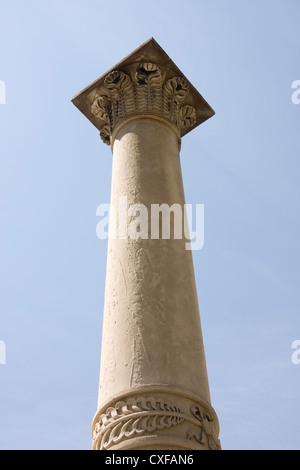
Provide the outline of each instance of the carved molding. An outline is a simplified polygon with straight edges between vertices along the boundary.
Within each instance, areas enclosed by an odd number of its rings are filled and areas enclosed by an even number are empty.
[[[189,85],[185,79],[181,77],[174,77],[165,81],[163,75],[159,66],[150,62],[142,62],[136,68],[135,72],[130,75],[120,70],[116,70],[109,73],[104,80],[104,92],[102,87],[101,93],[93,92],[93,96],[90,110],[95,117],[100,119],[105,122],[100,131],[100,135],[104,143],[110,144],[111,136],[114,130],[123,121],[132,116],[155,115],[168,121],[172,124],[179,130],[193,126],[196,121],[196,111],[194,107],[186,104],[182,106],[182,101],[190,91]]]
[[[155,398],[150,396],[146,398],[142,397],[134,398],[119,402],[113,407],[109,407],[106,412],[100,416],[93,433],[93,437],[94,443],[93,448],[96,450],[105,450],[113,445],[118,443],[125,438],[130,438],[136,435],[140,435],[171,427],[181,423],[184,419],[180,409],[167,403],[164,400]]]
[[[184,448],[195,448],[213,450],[220,450],[221,446],[217,434],[218,424],[215,420],[213,409],[211,414],[207,405],[194,403],[184,397],[174,396],[170,397],[159,395],[138,395],[116,401],[96,415],[93,428],[93,450],[107,450],[117,448],[121,446],[125,448],[134,439],[143,438],[143,440],[156,438],[163,442],[173,438],[181,441]],[[173,401],[177,402],[175,406]]]

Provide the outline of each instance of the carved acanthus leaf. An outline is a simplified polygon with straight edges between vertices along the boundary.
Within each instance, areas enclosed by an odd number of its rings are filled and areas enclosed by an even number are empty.
[[[177,102],[179,102],[188,94],[189,90],[189,86],[187,82],[184,78],[180,77],[175,77],[173,78],[168,80],[165,85],[164,90],[165,90],[167,94],[172,95]]]
[[[100,136],[103,142],[108,145],[110,144],[110,129],[109,125],[104,125],[106,126],[103,126],[100,132]]]
[[[108,97],[104,95],[99,95],[93,102],[91,106],[91,111],[95,116],[108,122],[109,122],[109,111],[111,107],[111,102]]]
[[[193,125],[196,121],[196,111],[194,107],[193,106],[185,105],[180,108],[180,122],[182,127],[189,127]]]
[[[123,72],[118,70],[114,71],[113,71],[107,75],[104,81],[105,84],[107,88],[110,92],[113,98],[117,98],[121,91],[124,92],[128,91],[129,93],[131,90],[131,80],[129,76]]]
[[[155,64],[148,62],[143,62],[138,66],[135,77],[136,81],[141,85],[145,84],[152,85],[156,85],[160,84],[162,80],[161,71],[159,67]]]

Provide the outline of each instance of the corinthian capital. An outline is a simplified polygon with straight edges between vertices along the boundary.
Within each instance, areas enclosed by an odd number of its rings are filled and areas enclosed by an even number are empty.
[[[160,120],[169,125],[180,138],[215,114],[213,110],[153,38],[151,38],[109,71],[73,98],[73,102],[94,125],[100,131],[100,135],[104,143],[111,144],[114,136],[123,124],[132,119],[146,117]]]

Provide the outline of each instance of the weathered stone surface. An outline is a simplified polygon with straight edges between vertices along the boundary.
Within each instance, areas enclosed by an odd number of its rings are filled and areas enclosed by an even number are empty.
[[[101,450],[128,449],[220,449],[218,420],[211,404],[193,264],[192,252],[186,249],[186,238],[152,239],[149,228],[149,238],[117,237],[108,241],[108,248],[98,408],[93,424],[93,448]],[[121,199],[125,197],[128,205],[143,204],[148,210],[154,204],[179,205],[183,210],[185,202],[180,160],[180,138],[215,113],[154,40],[151,39],[75,97],[73,102],[99,130],[103,141],[111,146],[113,156],[111,206],[118,207]],[[118,233],[122,222],[119,215],[115,220]]]

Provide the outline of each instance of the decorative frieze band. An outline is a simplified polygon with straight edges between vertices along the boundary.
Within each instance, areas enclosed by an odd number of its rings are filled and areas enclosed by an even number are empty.
[[[148,439],[157,439],[161,443],[173,441],[182,448],[220,450],[220,444],[217,434],[218,425],[213,410],[209,410],[210,406],[175,395],[168,396],[164,393],[155,393],[151,395],[134,395],[112,403],[108,407],[97,414],[94,421],[93,430],[93,450],[106,450],[122,448],[126,450],[126,445],[132,446],[132,440],[137,448],[139,447],[138,439],[143,438],[143,443]]]
[[[162,73],[158,65],[150,62],[142,62],[137,67],[134,73],[130,75],[120,70],[116,70],[111,72],[105,77],[104,82],[105,92],[96,93],[91,104],[91,111],[94,116],[105,122],[100,131],[100,135],[104,143],[110,144],[112,133],[121,122],[132,116],[155,115],[168,121],[176,127],[179,131],[183,128],[191,127],[196,122],[196,111],[193,106],[181,103],[189,92],[189,85],[185,79],[181,77],[174,77],[165,81]]]
[[[180,409],[167,403],[161,399],[157,399],[151,396],[145,398],[143,397],[131,398],[125,401],[118,402],[114,407],[109,407],[104,414],[100,416],[95,428],[93,437],[96,442],[95,446],[97,450],[104,450],[119,442],[123,439],[139,436],[146,433],[150,433],[177,425],[184,419]]]

